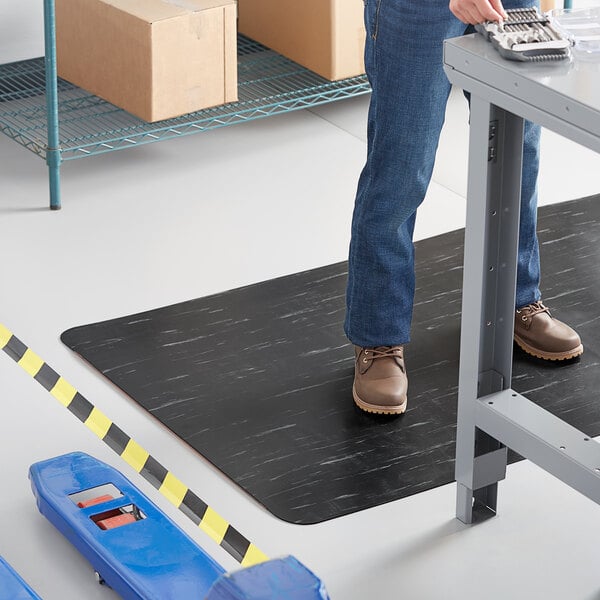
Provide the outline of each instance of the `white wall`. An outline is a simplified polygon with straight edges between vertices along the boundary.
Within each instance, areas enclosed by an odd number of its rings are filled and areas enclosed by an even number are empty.
[[[43,28],[43,0],[0,0],[0,64],[44,55]]]

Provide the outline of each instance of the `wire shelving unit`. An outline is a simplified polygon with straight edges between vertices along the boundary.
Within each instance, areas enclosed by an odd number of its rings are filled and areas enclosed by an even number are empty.
[[[60,209],[60,166],[62,162],[196,133],[368,93],[370,89],[366,76],[331,82],[242,35],[238,37],[238,51],[239,101],[155,123],[148,123],[85,91],[56,76],[54,0],[44,0],[46,45],[45,57],[0,65],[0,131],[45,160],[49,168],[50,192],[50,209]]]

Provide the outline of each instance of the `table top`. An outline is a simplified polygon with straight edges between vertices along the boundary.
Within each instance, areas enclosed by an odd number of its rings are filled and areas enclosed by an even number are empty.
[[[531,63],[507,60],[502,57],[487,40],[477,33],[445,41],[444,64],[446,73],[451,82],[508,110],[565,134],[567,129],[574,129],[568,137],[597,149],[600,142],[600,56],[590,59],[575,53],[572,60]],[[556,126],[560,122],[563,132]]]

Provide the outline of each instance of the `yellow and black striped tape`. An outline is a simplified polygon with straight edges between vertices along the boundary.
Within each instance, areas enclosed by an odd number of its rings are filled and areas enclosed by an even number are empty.
[[[91,403],[5,327],[0,322],[0,348],[59,401],[65,407],[132,467],[174,505],[178,508],[212,539],[245,567],[267,561],[267,556],[210,507],[184,484]]]

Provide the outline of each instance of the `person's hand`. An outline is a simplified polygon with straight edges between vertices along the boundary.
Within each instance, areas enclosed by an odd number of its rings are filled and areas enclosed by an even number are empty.
[[[449,7],[451,11],[458,19],[467,24],[477,24],[486,21],[494,21],[498,22],[506,18],[506,13],[503,7],[501,0],[450,0]]]

